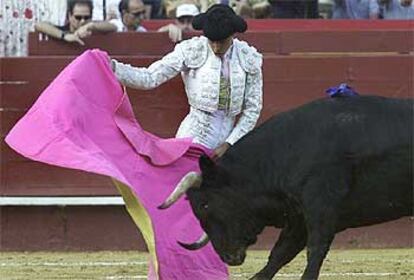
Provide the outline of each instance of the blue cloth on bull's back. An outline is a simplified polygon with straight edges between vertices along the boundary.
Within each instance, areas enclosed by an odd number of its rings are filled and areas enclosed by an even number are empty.
[[[347,97],[358,96],[359,94],[352,88],[345,83],[341,83],[339,86],[333,87],[328,88],[326,91],[329,97],[333,98],[338,97]]]

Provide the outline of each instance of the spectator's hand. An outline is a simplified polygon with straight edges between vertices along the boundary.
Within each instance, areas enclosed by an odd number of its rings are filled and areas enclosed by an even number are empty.
[[[174,43],[182,40],[182,30],[178,27],[175,25],[171,25],[169,29],[169,37]]]
[[[215,160],[222,156],[230,147],[230,144],[226,142],[224,143],[218,147],[213,151],[212,159]]]
[[[165,26],[164,26],[159,29],[158,28],[158,32],[168,32],[169,37],[174,43],[178,42],[182,40],[182,31],[179,27],[174,24],[170,24]]]
[[[75,34],[80,38],[85,38],[91,36],[92,34],[93,23],[91,22],[82,26],[75,31]]]
[[[400,0],[400,2],[401,6],[406,7],[407,7],[411,6],[412,2],[412,0]]]
[[[68,33],[64,35],[64,41],[69,42],[76,42],[83,46],[86,44],[79,38],[79,36],[73,33]]]

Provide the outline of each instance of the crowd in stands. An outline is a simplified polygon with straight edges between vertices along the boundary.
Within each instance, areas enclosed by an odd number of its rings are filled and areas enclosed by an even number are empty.
[[[27,46],[27,32],[36,30],[56,39],[84,44],[83,39],[97,32],[123,32],[127,31],[146,32],[147,30],[142,24],[142,20],[155,19],[172,19],[172,22],[160,28],[158,32],[167,32],[173,42],[177,42],[183,39],[183,32],[192,31],[191,21],[194,16],[205,11],[212,5],[219,2],[231,6],[235,12],[245,18],[311,19],[328,17],[334,19],[414,19],[414,7],[413,0],[270,0],[1,0],[0,19],[0,56],[21,56],[26,54]]]

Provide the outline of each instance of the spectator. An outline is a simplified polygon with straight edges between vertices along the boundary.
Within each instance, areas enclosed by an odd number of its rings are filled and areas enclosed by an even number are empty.
[[[414,19],[414,8],[413,1],[411,0],[378,0],[378,1],[381,6],[381,11],[382,9],[381,15],[383,19],[402,19],[406,20],[410,19]]]
[[[272,7],[273,17],[283,19],[296,18],[300,19],[311,18],[319,18],[318,4],[318,0],[294,0],[290,1],[280,0],[271,0],[270,2]]]
[[[60,39],[69,42],[76,42],[84,46],[83,38],[89,37],[94,31],[105,32],[111,32],[115,31],[114,26],[108,22],[92,22],[91,20],[93,9],[93,3],[89,0],[68,0],[67,16],[68,22],[66,25],[60,26],[54,25],[48,22],[40,22],[35,25],[35,30],[46,34],[54,38]]]
[[[121,0],[119,4],[119,11],[122,19],[114,19],[110,20],[110,23],[116,26],[116,30],[119,32],[125,32],[129,31],[136,32],[146,32],[147,30],[141,24],[141,23],[145,16],[146,10],[144,4],[141,0]]]
[[[194,17],[199,14],[199,10],[196,5],[192,4],[182,4],[177,7],[176,12],[176,18],[174,23],[162,27],[157,31],[162,32],[168,32],[170,39],[174,42],[178,42],[182,40],[182,33],[185,32],[194,31],[192,26],[192,22]]]
[[[377,0],[335,0],[333,12],[333,19],[379,19],[379,5]]]

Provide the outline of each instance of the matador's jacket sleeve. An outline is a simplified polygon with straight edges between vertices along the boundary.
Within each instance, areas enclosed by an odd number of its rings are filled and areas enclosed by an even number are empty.
[[[117,60],[111,59],[114,66],[114,71],[117,78],[122,84],[128,87],[140,89],[152,89],[171,79],[181,72],[184,68],[184,57],[181,45],[179,43],[173,51],[165,56],[161,59],[151,64],[148,68],[144,67],[136,67],[116,61]]]

